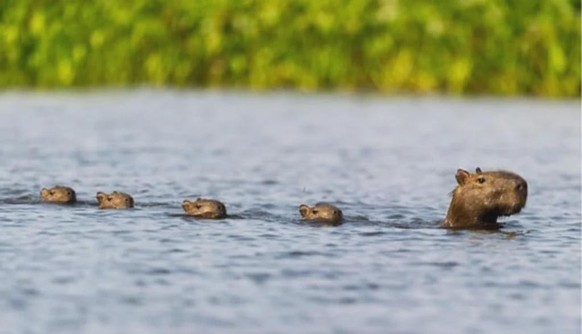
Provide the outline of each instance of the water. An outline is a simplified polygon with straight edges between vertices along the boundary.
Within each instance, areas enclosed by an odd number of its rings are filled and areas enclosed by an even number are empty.
[[[580,238],[581,234],[580,161],[580,102],[487,99],[391,98],[355,96],[137,90],[125,92],[60,93],[4,93],[0,95],[0,333],[484,333],[580,333]],[[519,172],[529,183],[529,201],[521,214],[503,219],[505,226],[500,232],[453,232],[436,228],[447,210],[457,168],[474,169],[477,165],[485,170],[501,168]],[[298,204],[330,201],[343,209],[347,221],[339,227],[313,227],[299,221]],[[183,217],[180,202],[200,196],[222,199],[232,217],[215,223]],[[39,204],[39,189],[57,184],[72,185],[82,203],[73,207]],[[95,209],[95,192],[125,191],[135,196],[135,210],[103,211]]]

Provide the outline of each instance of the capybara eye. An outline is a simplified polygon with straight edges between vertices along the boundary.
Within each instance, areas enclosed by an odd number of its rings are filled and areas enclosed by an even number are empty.
[[[71,191],[68,190],[67,193],[68,196],[71,196],[72,195]]]
[[[129,204],[130,203],[130,199],[129,198],[125,198],[125,202]]]
[[[483,184],[485,182],[485,178],[483,177],[479,177],[477,180],[478,183]]]

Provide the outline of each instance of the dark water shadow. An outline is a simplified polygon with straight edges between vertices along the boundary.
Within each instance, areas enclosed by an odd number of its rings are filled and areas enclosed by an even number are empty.
[[[516,221],[511,221],[507,222],[503,222],[499,223],[496,227],[492,228],[486,228],[478,229],[480,228],[468,229],[459,229],[447,228],[440,226],[440,221],[438,228],[442,229],[446,231],[448,235],[465,235],[469,234],[476,235],[501,235],[508,239],[513,239],[520,236],[524,236],[530,234],[532,231],[524,228],[523,226]]]
[[[229,224],[231,220],[231,216],[227,214],[227,217],[223,218],[219,218],[217,219],[197,217],[183,213],[164,213],[164,216],[171,218],[177,218],[185,222],[190,223],[197,223],[220,224]]]
[[[40,200],[38,196],[22,195],[24,196],[20,196],[9,198],[4,198],[0,199],[0,204],[17,205],[25,205],[36,204],[41,203]]]
[[[164,202],[136,202],[135,205],[136,207],[151,208],[158,208],[173,209],[177,208],[181,209],[181,205],[179,204]]]
[[[435,229],[440,228],[440,221],[436,220],[428,220],[420,218],[407,218],[403,215],[398,215],[398,218],[393,218],[392,216],[386,219],[371,219],[362,215],[355,216],[345,216],[341,225],[345,225],[369,227],[396,228],[394,229]]]
[[[13,205],[34,205],[38,204],[52,206],[59,206],[78,207],[82,207],[97,206],[97,201],[77,201],[74,203],[60,203],[46,202],[42,202],[38,196],[26,195],[10,198],[4,198],[0,199],[0,204]]]
[[[228,214],[226,217],[222,218],[208,218],[198,217],[186,214],[187,213],[166,213],[165,215],[169,217],[178,218],[189,218],[199,220],[217,221],[222,220],[230,220],[234,219],[235,220],[239,220],[246,219],[246,218],[240,215],[234,214]]]
[[[315,221],[303,219],[299,219],[294,221],[294,224],[298,225],[311,227],[316,228],[329,228],[338,227],[346,223],[344,222],[346,221],[342,221],[335,223],[323,222],[319,221]]]

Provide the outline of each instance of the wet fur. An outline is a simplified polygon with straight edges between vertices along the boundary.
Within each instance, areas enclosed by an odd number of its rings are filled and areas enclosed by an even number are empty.
[[[128,194],[120,192],[115,191],[112,193],[108,194],[101,192],[97,192],[96,196],[98,203],[99,209],[115,209],[134,208],[134,199]]]
[[[343,215],[342,211],[338,208],[330,204],[322,203],[317,203],[315,206],[311,207],[305,204],[301,204],[299,207],[299,211],[302,217],[307,220],[331,224],[340,224],[343,220]]]
[[[183,200],[182,207],[186,214],[192,216],[200,218],[213,219],[218,219],[225,218],[227,214],[226,209],[223,203],[219,201],[211,199],[199,198],[193,201]]]
[[[495,229],[500,227],[496,219],[501,216],[507,216],[519,213],[526,203],[527,199],[527,183],[522,177],[514,173],[506,171],[497,171],[483,172],[478,167],[474,175],[460,168],[457,172],[456,177],[458,185],[452,192],[452,199],[445,219],[442,225],[444,227],[458,229]]]
[[[40,193],[41,201],[44,202],[51,203],[72,204],[76,202],[76,194],[74,190],[70,187],[58,185],[48,189],[46,188],[42,188]]]

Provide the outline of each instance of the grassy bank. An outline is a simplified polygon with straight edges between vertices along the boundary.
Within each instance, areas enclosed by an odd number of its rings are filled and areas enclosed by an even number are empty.
[[[157,85],[238,87],[263,89],[276,88],[366,90],[385,92],[440,92],[456,94],[528,94],[542,96],[580,96],[580,2],[571,0],[534,1],[528,0],[468,0],[464,1],[378,0],[197,0],[135,0],[123,1],[101,0],[86,1],[2,0],[0,6],[0,87],[64,87],[145,84]]]

